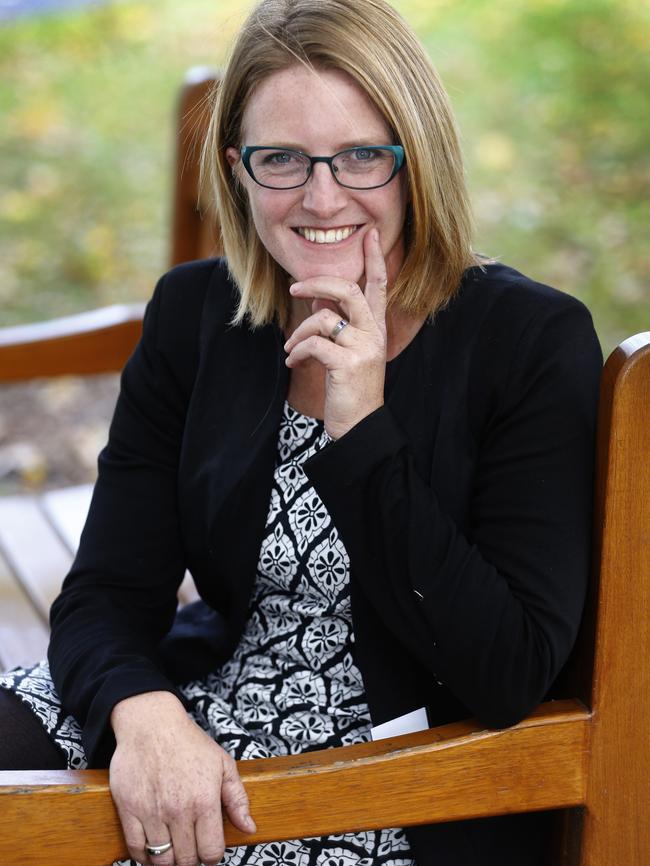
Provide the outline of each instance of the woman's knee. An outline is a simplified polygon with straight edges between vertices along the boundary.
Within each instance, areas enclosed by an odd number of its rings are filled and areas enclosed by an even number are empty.
[[[55,744],[39,720],[27,705],[11,691],[0,687],[0,770],[48,770],[65,769],[67,765],[65,755]]]

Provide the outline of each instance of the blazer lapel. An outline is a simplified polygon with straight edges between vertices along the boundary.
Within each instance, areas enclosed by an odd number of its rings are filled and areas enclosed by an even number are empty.
[[[280,330],[273,325],[253,331],[244,326],[226,328],[203,345],[196,385],[190,403],[179,476],[182,486],[179,495],[183,536],[187,543],[188,559],[200,592],[223,614],[234,618],[233,627],[245,616],[266,519],[276,458],[277,436],[288,385],[288,374]]]

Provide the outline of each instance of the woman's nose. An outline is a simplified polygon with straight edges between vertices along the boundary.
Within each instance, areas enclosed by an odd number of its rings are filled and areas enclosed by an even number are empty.
[[[334,214],[340,210],[347,204],[348,198],[347,190],[335,181],[329,166],[324,163],[317,163],[313,166],[311,175],[304,187],[303,207],[307,210],[324,218]]]

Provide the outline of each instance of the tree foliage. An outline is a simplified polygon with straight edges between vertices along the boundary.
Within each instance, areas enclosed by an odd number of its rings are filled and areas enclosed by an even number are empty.
[[[477,223],[477,247],[533,276],[582,297],[592,309],[605,349],[626,334],[650,327],[650,247],[647,241],[650,207],[650,5],[633,0],[457,0],[396,0],[395,4],[421,35],[450,92],[461,126]],[[228,41],[247,10],[234,0],[147,1],[115,3],[5,24],[0,30],[0,296],[5,322],[44,317],[120,299],[146,297],[158,273],[166,266],[174,94],[185,68],[193,64],[221,64]]]

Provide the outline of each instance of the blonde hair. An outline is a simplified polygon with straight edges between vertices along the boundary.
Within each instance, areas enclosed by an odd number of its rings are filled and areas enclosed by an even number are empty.
[[[482,261],[471,248],[472,221],[457,130],[449,100],[437,74],[421,43],[399,14],[385,0],[262,0],[249,16],[238,37],[215,97],[214,107],[202,156],[202,175],[211,188],[221,225],[224,248],[230,271],[240,291],[240,303],[234,322],[247,318],[254,327],[276,320],[282,327],[287,324],[289,309],[286,272],[275,262],[258,237],[243,188],[233,175],[224,153],[228,146],[241,147],[242,115],[255,87],[270,75],[299,62],[311,68],[337,69],[348,73],[368,95],[405,151],[409,195],[405,228],[405,259],[395,282],[389,289],[388,304],[413,315],[432,315],[452,298],[466,269]]]

